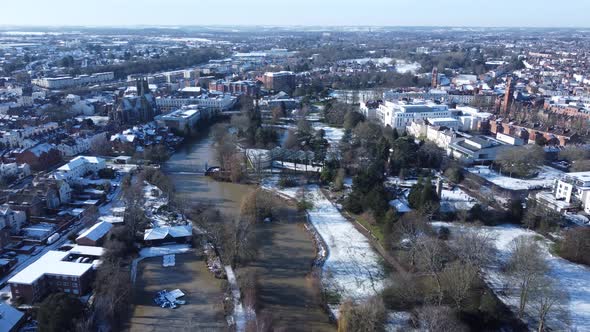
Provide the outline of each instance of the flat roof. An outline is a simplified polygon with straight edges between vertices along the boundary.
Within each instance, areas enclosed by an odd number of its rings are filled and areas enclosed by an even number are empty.
[[[55,275],[77,277],[81,276],[94,266],[92,263],[78,263],[71,261],[64,261],[69,255],[73,254],[100,257],[103,252],[103,248],[98,247],[80,246],[75,246],[69,251],[49,251],[37,260],[25,268],[8,280],[8,283],[23,284],[32,284],[44,275]]]

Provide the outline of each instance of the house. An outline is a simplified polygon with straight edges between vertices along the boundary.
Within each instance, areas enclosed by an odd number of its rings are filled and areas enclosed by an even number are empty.
[[[27,220],[26,214],[25,212],[11,209],[9,205],[5,204],[0,206],[0,229],[7,227],[11,233],[18,233]]]
[[[25,188],[22,192],[24,193],[38,196],[48,209],[58,209],[62,205],[68,203],[71,199],[72,190],[68,183],[62,180],[46,179],[39,180],[35,179],[32,188]]]
[[[21,211],[25,212],[27,217],[28,218],[32,216],[39,216],[43,214],[44,210],[44,204],[40,197],[36,194],[19,192],[9,194],[7,201],[8,204],[12,210]]]
[[[31,169],[35,171],[42,171],[46,170],[55,165],[59,163],[62,159],[59,151],[54,145],[46,143],[42,143],[33,147],[16,154],[16,159],[17,163],[21,164],[25,163],[30,165]]]
[[[0,331],[9,332],[14,332],[18,331],[25,320],[25,314],[6,303],[0,303]]]
[[[100,246],[103,242],[106,236],[113,226],[110,222],[102,221],[97,223],[85,231],[76,238],[76,242],[78,245],[89,246]]]
[[[13,299],[20,299],[25,303],[33,303],[41,301],[46,296],[55,292],[62,292],[72,294],[76,296],[81,296],[87,293],[90,289],[95,274],[95,270],[100,258],[103,253],[103,248],[98,247],[82,246],[77,245],[68,251],[49,251],[8,280]]]
[[[98,174],[100,170],[105,168],[106,166],[105,160],[101,158],[89,156],[78,156],[66,164],[58,168],[56,172],[54,173],[54,177],[59,180],[63,180],[69,183],[76,183],[81,178],[90,173]]]
[[[150,229],[146,229],[144,233],[144,243],[149,246],[156,245],[160,245],[166,243],[191,243],[193,235],[193,230],[192,225],[184,225],[182,226],[173,226],[159,227]]]

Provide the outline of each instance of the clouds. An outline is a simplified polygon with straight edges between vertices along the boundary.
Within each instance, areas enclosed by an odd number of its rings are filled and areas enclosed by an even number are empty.
[[[0,24],[9,25],[368,25],[413,26],[589,26],[583,14],[590,10],[590,0],[561,0],[558,7],[553,0],[497,0],[493,1],[473,0],[313,0],[226,0],[222,1],[188,0],[33,0],[27,1],[5,0],[0,15]]]

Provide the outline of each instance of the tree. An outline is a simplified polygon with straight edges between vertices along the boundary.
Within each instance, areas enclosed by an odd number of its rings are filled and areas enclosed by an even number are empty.
[[[408,202],[412,208],[417,209],[421,211],[426,214],[433,213],[438,207],[438,203],[440,199],[438,196],[430,178],[426,179],[427,180],[419,179],[415,185],[413,185],[408,196]]]
[[[38,329],[41,332],[52,332],[73,331],[75,322],[76,319],[82,316],[84,306],[78,299],[68,294],[62,293],[55,293],[49,295],[41,304],[37,313]]]
[[[472,231],[468,232],[462,232],[457,236],[454,239],[451,243],[454,252],[457,256],[458,260],[469,266],[472,266],[478,269],[480,269],[491,263],[496,255],[496,249],[494,245],[494,238],[488,233],[483,233]]]
[[[444,241],[438,239],[424,236],[419,238],[417,244],[418,256],[418,260],[422,269],[430,274],[433,278],[435,282],[437,291],[436,298],[436,304],[441,305],[444,297],[444,293],[442,277],[442,270],[446,263],[450,259],[448,249],[443,242]]]
[[[478,275],[478,270],[476,266],[459,261],[455,261],[446,266],[443,270],[440,277],[441,278],[442,290],[447,297],[453,300],[455,306],[458,310],[462,309],[464,303],[468,298],[476,280]]]
[[[468,329],[457,317],[456,313],[451,308],[443,306],[424,306],[418,310],[417,322],[423,331],[434,332],[445,332],[450,331],[459,332],[468,331]]]
[[[588,265],[590,265],[590,257],[587,256],[590,251],[590,229],[583,227],[573,228],[565,231],[563,239],[558,242],[557,250],[560,256],[573,262]]]
[[[341,305],[340,312],[340,316],[338,320],[338,332],[373,332],[383,330],[383,327],[386,315],[385,307],[381,298],[373,297],[364,303],[358,304],[354,304],[348,300]]]
[[[431,142],[426,142],[418,149],[417,154],[417,159],[419,167],[425,168],[438,169],[440,168],[443,160],[443,151],[435,143]]]
[[[568,310],[567,306],[568,302],[568,298],[567,294],[557,282],[547,276],[543,276],[537,280],[534,291],[531,295],[531,306],[536,315],[538,323],[537,332],[543,332],[547,330],[546,325],[547,321],[551,318],[564,324],[563,329],[565,329],[568,318]]]
[[[536,144],[535,146],[525,147],[506,147],[498,152],[495,163],[500,169],[500,173],[507,173],[511,176],[522,177],[528,177],[535,174],[544,161],[544,149]]]
[[[537,283],[544,275],[548,269],[547,263],[542,255],[542,249],[533,237],[520,236],[513,240],[510,249],[510,257],[507,263],[506,269],[509,275],[516,285],[516,289],[519,295],[518,317],[522,318],[531,295],[534,291]]]
[[[390,240],[390,245],[391,249],[400,247],[408,250],[409,265],[414,266],[416,262],[416,255],[418,251],[418,243],[419,237],[426,233],[430,233],[431,231],[426,219],[423,215],[415,211],[411,211],[403,215],[395,225],[394,225]]]
[[[257,189],[248,193],[242,200],[241,205],[240,216],[248,222],[251,223],[262,222],[264,219],[272,217],[272,209],[274,201],[273,197],[271,193],[263,189]]]

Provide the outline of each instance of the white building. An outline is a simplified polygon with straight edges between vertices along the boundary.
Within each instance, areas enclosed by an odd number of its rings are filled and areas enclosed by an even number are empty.
[[[201,117],[201,110],[196,106],[185,106],[183,108],[173,112],[157,116],[155,119],[159,127],[166,127],[183,133],[187,133],[195,127]]]
[[[22,227],[26,222],[26,212],[13,210],[9,207],[10,206],[6,204],[0,206],[0,229],[2,229],[9,226],[11,233],[18,233]]]
[[[440,105],[432,103],[418,102],[410,104],[402,101],[395,102],[386,101],[383,105],[382,103],[377,110],[377,119],[384,125],[389,125],[393,128],[403,131],[405,131],[407,126],[416,121],[429,119],[442,118],[451,118],[452,114],[446,105]]]
[[[32,83],[41,87],[49,89],[61,89],[74,87],[91,84],[95,84],[114,80],[114,72],[106,72],[102,73],[96,73],[89,75],[81,75],[77,77],[66,77],[44,78],[36,79],[32,80]]]
[[[494,161],[499,150],[506,146],[505,144],[493,138],[485,136],[473,136],[475,137],[464,138],[450,144],[448,150],[448,154],[454,158],[467,163],[473,163]]]
[[[590,213],[590,172],[578,172],[574,173],[569,173],[562,178],[556,181],[554,195],[557,200],[562,200],[566,203],[570,204],[578,202],[580,203],[586,213]]]
[[[160,97],[156,98],[156,105],[161,108],[168,109],[178,109],[184,106],[195,105],[212,110],[220,111],[224,111],[228,110],[234,106],[237,101],[237,98],[228,94],[224,94],[224,95],[213,97],[202,95],[198,97],[190,98],[171,98],[173,97],[162,98]]]
[[[105,168],[106,166],[105,160],[101,158],[88,156],[78,156],[70,161],[70,162],[58,168],[54,174],[55,178],[59,180],[63,180],[69,183],[75,182],[89,173],[98,173],[98,171]]]
[[[439,147],[447,151],[451,143],[458,141],[462,137],[458,137],[457,132],[453,130],[449,129],[444,129],[427,124],[422,121],[417,121],[419,122],[414,122],[409,126],[406,127],[408,134],[413,136],[417,138],[422,138],[428,141],[435,143]]]

